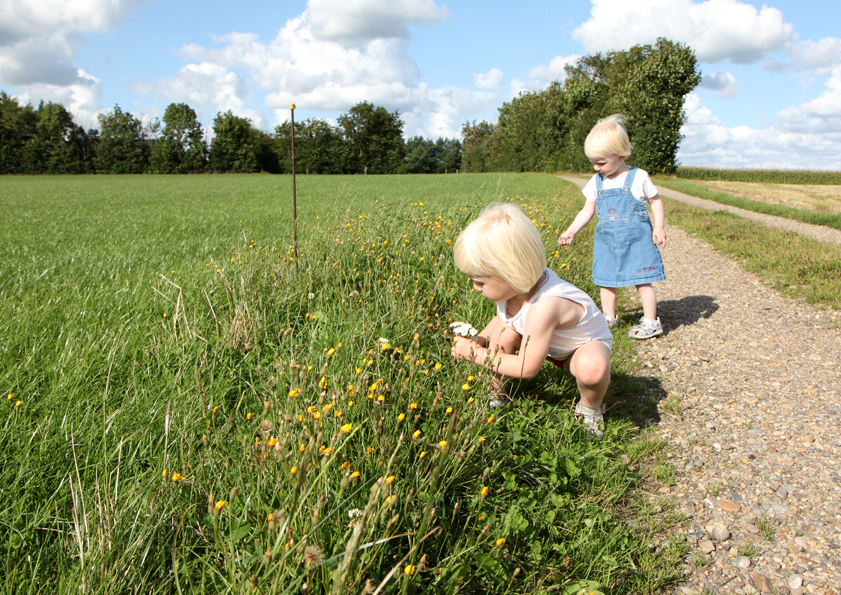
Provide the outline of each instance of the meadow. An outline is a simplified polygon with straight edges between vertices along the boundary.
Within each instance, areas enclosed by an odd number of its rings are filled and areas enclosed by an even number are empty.
[[[0,177],[0,337],[0,382],[5,410],[0,439],[0,561],[4,591],[12,593],[349,593],[657,593],[678,579],[686,543],[669,535],[670,511],[648,495],[645,476],[663,449],[639,430],[657,417],[650,384],[635,376],[628,341],[617,340],[605,438],[593,439],[570,414],[577,392],[570,378],[546,366],[537,379],[516,386],[517,404],[497,411],[487,408],[488,375],[449,356],[452,321],[482,325],[494,310],[453,266],[450,248],[459,230],[489,202],[516,201],[531,215],[546,239],[551,267],[595,296],[589,277],[592,228],[570,247],[559,249],[555,239],[581,206],[577,188],[550,175],[470,174],[443,176],[298,176],[298,258],[293,241],[291,177],[261,175]]]

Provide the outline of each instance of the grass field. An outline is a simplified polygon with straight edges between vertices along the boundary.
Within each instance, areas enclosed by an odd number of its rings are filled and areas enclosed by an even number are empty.
[[[655,184],[687,194],[755,212],[782,217],[801,222],[841,229],[841,211],[836,209],[837,198],[841,198],[839,187],[826,185],[825,188],[832,188],[836,191],[825,193],[831,196],[830,200],[817,201],[813,197],[809,206],[788,203],[782,200],[773,200],[772,196],[780,192],[766,192],[765,196],[758,196],[756,191],[748,193],[732,191],[741,184],[731,183],[730,188],[724,190],[711,186],[709,182],[685,180],[679,178],[663,176],[655,176],[653,180]]]
[[[302,176],[298,178],[299,258],[293,256],[290,177],[261,175],[33,177],[0,177],[0,330],[0,389],[7,394],[1,440],[0,562],[4,589],[16,593],[303,593],[576,593],[582,588],[605,593],[658,593],[678,578],[686,544],[668,535],[670,512],[640,493],[643,472],[664,449],[635,430],[656,418],[655,385],[635,377],[626,339],[616,342],[606,436],[594,441],[570,416],[576,393],[573,383],[547,366],[538,378],[516,387],[517,405],[500,411],[487,409],[487,376],[449,356],[451,320],[483,324],[494,307],[477,295],[452,263],[451,245],[461,227],[490,202],[512,200],[522,204],[545,236],[551,267],[595,296],[589,277],[592,226],[564,250],[554,242],[581,206],[577,188],[546,175],[487,174],[448,176]]]

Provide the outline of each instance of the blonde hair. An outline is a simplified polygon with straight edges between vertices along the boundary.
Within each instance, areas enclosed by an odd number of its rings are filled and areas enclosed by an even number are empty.
[[[586,138],[584,148],[586,156],[590,159],[604,158],[613,155],[629,157],[633,148],[631,144],[625,127],[626,119],[622,114],[614,114],[597,121]]]
[[[502,203],[489,206],[459,234],[454,246],[455,265],[465,274],[471,277],[492,277],[499,278],[520,293],[527,293],[538,281],[546,266],[545,250],[542,238],[534,224],[516,204]]]

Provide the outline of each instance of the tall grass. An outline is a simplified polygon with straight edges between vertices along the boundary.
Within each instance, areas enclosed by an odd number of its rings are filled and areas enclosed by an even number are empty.
[[[841,185],[841,172],[836,171],[784,170],[736,169],[722,169],[682,166],[677,168],[675,174],[678,178],[694,180],[706,180],[759,183],[798,184],[821,185]]]
[[[0,494],[0,562],[7,592],[165,593],[332,593],[575,592],[584,586],[609,592],[655,593],[677,579],[684,548],[678,543],[654,556],[647,546],[658,527],[631,494],[640,478],[629,466],[655,447],[634,437],[632,423],[615,415],[603,440],[593,441],[569,413],[577,392],[569,378],[547,370],[535,381],[518,386],[518,405],[498,412],[487,408],[487,376],[449,356],[449,323],[457,319],[482,324],[493,312],[452,264],[451,245],[460,228],[490,201],[519,201],[546,235],[551,267],[589,291],[589,240],[561,250],[554,241],[580,207],[577,190],[546,175],[461,175],[457,176],[305,177],[299,181],[300,259],[292,257],[290,178],[274,176],[0,178],[0,324],[4,423],[0,436]],[[615,357],[614,376],[630,398],[635,385],[621,350]]]

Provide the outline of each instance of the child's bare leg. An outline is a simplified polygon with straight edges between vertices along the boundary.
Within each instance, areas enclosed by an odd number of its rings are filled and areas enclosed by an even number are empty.
[[[650,320],[656,320],[657,316],[657,299],[656,292],[651,284],[636,285],[636,287],[640,295],[643,308],[644,317]]]
[[[602,311],[604,314],[614,318],[616,317],[616,292],[615,288],[601,287],[600,292]]]
[[[586,407],[594,409],[599,407],[610,383],[610,350],[606,344],[600,341],[590,341],[576,350],[569,359],[569,371],[575,377],[581,397],[581,404]]]

